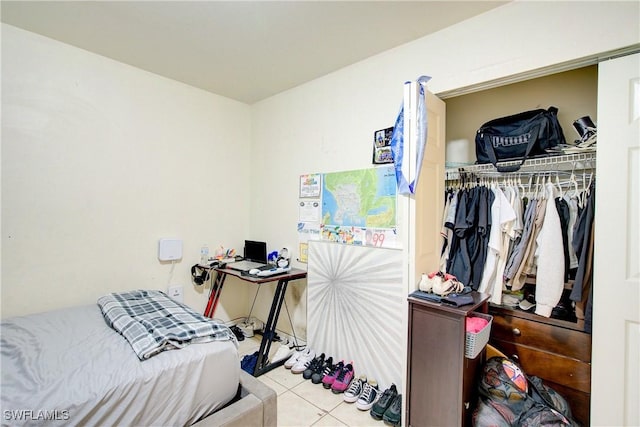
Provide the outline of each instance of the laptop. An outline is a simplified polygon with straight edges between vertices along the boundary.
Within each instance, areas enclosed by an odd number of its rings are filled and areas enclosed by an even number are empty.
[[[246,272],[252,269],[259,268],[263,268],[267,267],[267,251],[266,242],[262,242],[250,240],[245,240],[244,247],[244,259],[245,260],[227,264],[227,268],[239,271],[243,271]]]

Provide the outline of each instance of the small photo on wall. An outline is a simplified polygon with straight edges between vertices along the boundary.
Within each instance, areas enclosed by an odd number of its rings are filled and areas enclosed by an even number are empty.
[[[378,130],[374,132],[373,157],[373,164],[384,164],[393,163],[393,158],[390,145],[393,131],[393,127],[389,127],[389,128]]]

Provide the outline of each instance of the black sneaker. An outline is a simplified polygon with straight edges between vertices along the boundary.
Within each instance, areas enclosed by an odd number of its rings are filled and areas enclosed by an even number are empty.
[[[311,378],[313,373],[318,369],[323,366],[324,362],[325,355],[323,352],[322,354],[316,357],[311,361],[303,372],[303,378],[305,379],[309,379]]]
[[[400,426],[401,421],[402,399],[402,394],[398,394],[389,407],[383,414],[383,421],[388,424],[395,426]]]
[[[371,409],[378,399],[380,394],[376,380],[370,380],[364,385],[363,390],[356,403],[356,408],[362,411],[367,411]]]
[[[386,389],[376,403],[372,407],[370,411],[370,415],[377,420],[382,420],[383,416],[386,411],[391,405],[394,400],[398,394],[395,384],[392,384],[390,388]]]
[[[239,341],[243,341],[245,338],[244,334],[240,328],[238,326],[234,325],[230,327],[230,329],[234,334],[238,342]]]
[[[319,366],[317,370],[312,373],[311,378],[313,384],[317,384],[321,383],[323,378],[325,374],[330,374],[335,369],[335,365],[333,363],[333,359],[334,358],[330,357],[325,360],[323,364]]]
[[[361,394],[364,388],[364,386],[367,382],[367,378],[365,375],[361,375],[357,378],[353,378],[348,388],[343,395],[343,399],[345,402],[352,403],[357,401]]]

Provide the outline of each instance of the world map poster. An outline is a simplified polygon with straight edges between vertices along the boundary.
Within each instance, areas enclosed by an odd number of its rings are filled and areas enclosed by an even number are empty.
[[[322,209],[321,232],[323,240],[329,240],[349,244],[385,247],[396,247],[396,200],[397,196],[395,170],[392,166],[373,168],[324,174],[322,185]]]

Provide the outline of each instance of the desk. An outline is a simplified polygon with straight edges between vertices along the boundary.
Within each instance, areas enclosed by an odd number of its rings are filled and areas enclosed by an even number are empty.
[[[287,273],[266,277],[259,277],[243,275],[239,271],[223,268],[215,268],[216,275],[213,279],[208,301],[204,314],[206,317],[213,318],[218,303],[220,298],[222,289],[228,275],[234,276],[242,280],[258,285],[278,281],[272,302],[267,322],[265,323],[263,335],[260,346],[255,370],[253,374],[256,377],[277,367],[283,364],[287,360],[283,360],[273,363],[268,363],[268,357],[272,340],[275,335],[276,326],[284,299],[287,286],[290,281],[307,277],[307,272],[299,269],[292,269]]]

